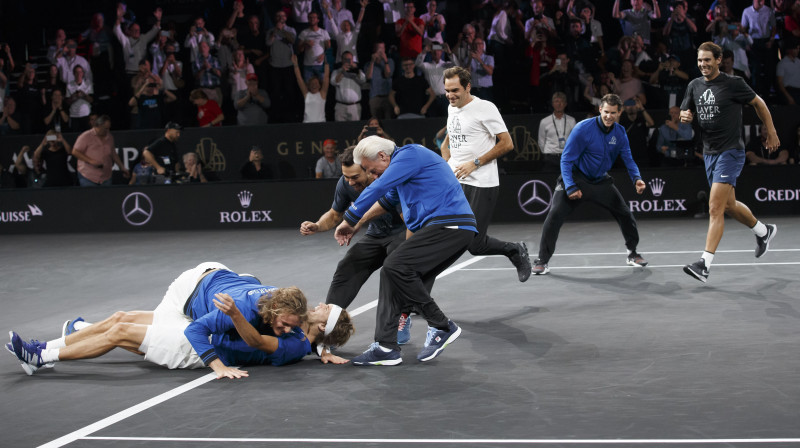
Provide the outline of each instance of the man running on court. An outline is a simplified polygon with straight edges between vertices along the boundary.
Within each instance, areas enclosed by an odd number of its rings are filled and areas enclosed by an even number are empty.
[[[548,274],[549,268],[548,263],[554,252],[560,229],[566,219],[575,209],[586,201],[592,202],[608,210],[616,220],[622,232],[628,252],[627,265],[644,267],[648,264],[637,251],[639,236],[636,221],[625,201],[614,184],[613,178],[607,173],[618,157],[621,157],[638,194],[642,194],[646,185],[633,158],[625,129],[616,122],[622,110],[622,101],[617,94],[608,94],[603,97],[599,108],[600,116],[579,122],[568,137],[561,159],[561,175],[558,179],[550,209],[543,225],[538,257],[534,262],[533,273],[537,275]]]
[[[335,230],[335,236],[340,245],[349,244],[354,234],[369,220],[400,204],[407,227],[413,234],[386,257],[381,272],[381,287],[388,287],[388,294],[380,297],[376,318],[375,343],[365,352],[352,360],[353,365],[396,365],[403,362],[397,342],[397,322],[403,308],[412,303],[433,329],[428,343],[417,356],[418,361],[426,362],[433,359],[460,335],[461,329],[444,314],[430,295],[427,283],[432,284],[435,278],[464,253],[477,232],[475,218],[462,190],[451,169],[439,155],[420,145],[412,144],[397,148],[393,142],[377,136],[369,136],[360,141],[354,152],[354,162],[361,165],[374,180],[344,214],[344,220]]]
[[[691,123],[696,114],[703,136],[703,155],[708,183],[711,188],[709,198],[709,224],[704,251],[699,260],[684,267],[684,272],[703,282],[707,281],[710,267],[724,231],[724,213],[729,215],[752,230],[756,238],[755,258],[759,258],[767,252],[770,242],[778,232],[775,224],[765,224],[755,218],[749,208],[735,198],[735,185],[746,159],[744,143],[741,136],[742,122],[742,104],[752,105],[763,125],[761,133],[766,136],[766,147],[771,152],[778,150],[780,143],[770,112],[762,98],[756,94],[742,78],[722,73],[719,69],[722,59],[722,48],[711,42],[705,42],[698,47],[697,63],[702,75],[689,83],[681,107],[680,119],[684,123]]]
[[[17,356],[28,376],[42,367],[55,362],[99,357],[118,347],[144,356],[145,360],[173,369],[211,367],[218,377],[241,378],[248,373],[230,365],[282,365],[297,361],[312,351],[312,344],[343,345],[353,332],[349,314],[334,305],[321,305],[309,311],[305,295],[296,287],[282,288],[262,285],[251,275],[234,273],[219,263],[207,262],[184,272],[170,285],[162,301],[154,311],[117,312],[108,318],[57,339],[42,343],[37,341],[25,342],[17,333],[11,332],[11,342],[5,347]],[[215,308],[222,306],[230,310],[234,303],[242,318],[238,322]],[[261,335],[258,341],[243,339],[248,331]],[[341,363],[346,361],[329,355],[326,361]]]
[[[526,282],[531,274],[531,266],[527,248],[524,242],[514,243],[501,241],[489,236],[487,230],[498,199],[499,191],[499,176],[497,159],[513,149],[513,142],[505,124],[496,106],[492,103],[471,95],[471,74],[466,68],[456,66],[444,70],[444,87],[449,103],[448,110],[447,135],[440,149],[443,159],[447,161],[460,183],[477,221],[478,234],[470,245],[469,252],[473,255],[504,255],[508,257],[517,270],[519,281]]]

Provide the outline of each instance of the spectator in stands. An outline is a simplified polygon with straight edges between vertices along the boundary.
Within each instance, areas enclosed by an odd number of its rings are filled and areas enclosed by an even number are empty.
[[[88,78],[91,79],[91,70],[89,62],[81,56],[76,54],[77,44],[74,39],[67,40],[63,54],[57,59],[57,65],[60,72],[62,81],[68,85],[74,78],[74,67],[81,66],[84,71],[84,75],[89,75]]]
[[[171,121],[166,124],[164,134],[143,148],[142,153],[142,159],[146,161],[155,170],[155,174],[163,176],[169,176],[180,171],[180,160],[178,157],[177,143],[181,134],[182,126],[175,122]]]
[[[31,150],[30,146],[24,145],[18,153],[13,165],[14,172],[12,173],[14,181],[14,185],[13,188],[26,188],[35,186],[37,180],[26,158],[26,156]]]
[[[135,126],[136,129],[151,129],[160,128],[164,125],[165,107],[165,103],[170,103],[176,100],[175,95],[168,90],[162,90],[163,84],[160,78],[149,72],[150,77],[140,87],[129,100],[128,105],[131,107],[136,107],[138,111]]]
[[[694,52],[695,46],[693,42],[693,37],[697,32],[697,27],[693,19],[687,15],[688,3],[684,0],[678,0],[673,3],[671,15],[667,20],[662,30],[662,35],[666,38],[669,43],[669,50],[674,54],[687,58],[690,54]]]
[[[312,0],[291,0],[291,18],[293,27],[301,32],[309,26],[310,22],[310,18],[309,16],[312,11]]]
[[[73,147],[72,155],[78,159],[77,168],[79,185],[83,187],[108,186],[112,184],[112,168],[115,163],[125,178],[129,178],[130,174],[115,151],[114,139],[110,131],[111,125],[110,118],[106,115],[101,115],[96,119],[93,127],[83,132],[77,139]]]
[[[126,7],[123,3],[119,3],[117,9],[117,19],[114,28],[114,32],[122,48],[122,55],[126,72],[129,78],[133,78],[138,72],[138,63],[147,56],[149,42],[153,40],[158,34],[161,28],[161,21],[162,13],[161,8],[158,8],[152,13],[156,20],[154,25],[146,34],[142,35],[140,25],[136,23],[132,23],[127,30],[127,34],[123,32],[121,24],[126,11]]]
[[[783,16],[783,31],[782,35],[784,39],[792,37],[796,38],[800,38],[800,4],[794,1]],[[775,11],[777,17],[778,11],[777,10]],[[788,1],[783,3],[788,5]]]
[[[64,109],[64,95],[61,90],[55,89],[51,94],[49,102],[50,109],[44,117],[43,122],[46,130],[53,130],[58,133],[69,131],[69,114]]]
[[[304,99],[305,109],[304,114],[303,123],[322,122],[326,121],[325,112],[325,104],[329,87],[330,80],[329,65],[325,61],[323,76],[321,80],[315,75],[306,83],[303,78],[298,65],[296,55],[292,54],[290,59],[292,60],[297,83]]]
[[[331,21],[330,25],[329,32],[336,42],[336,62],[340,64],[342,53],[349,51],[354,57],[354,61],[358,62],[356,47],[366,7],[367,0],[361,0],[362,6],[357,20],[354,26],[350,20],[344,18],[338,26],[335,21]],[[326,13],[331,14],[330,9]]]
[[[776,52],[777,48],[773,45],[776,32],[776,24],[773,10],[764,4],[764,0],[753,0],[752,5],[744,9],[741,20],[741,27],[752,40],[752,46],[748,55],[751,75],[751,86],[761,97],[768,97],[775,71]]]
[[[551,171],[560,171],[560,158],[565,146],[566,141],[570,134],[576,123],[575,117],[565,114],[565,109],[567,105],[567,100],[566,95],[562,92],[555,92],[552,96],[551,102],[553,110],[551,115],[545,117],[540,121],[538,129],[538,143],[543,159],[542,167],[546,170]]]
[[[194,19],[194,26],[189,27],[189,32],[184,42],[184,47],[188,49],[190,57],[190,61],[193,65],[201,54],[200,49],[200,43],[205,42],[210,47],[214,46],[216,39],[213,33],[206,28],[205,18],[199,16]]]
[[[433,42],[444,43],[443,37],[446,24],[446,21],[443,15],[437,13],[437,1],[433,0],[427,1],[427,12],[418,17],[424,22],[424,28],[423,41],[426,43]]]
[[[26,64],[24,71],[19,78],[17,90],[14,95],[16,101],[19,114],[20,134],[40,133],[42,130],[42,124],[41,120],[43,103],[42,102],[42,92],[41,88],[36,81],[36,72],[34,68],[31,64]]]
[[[18,113],[16,109],[16,101],[11,97],[5,97],[2,113],[0,115],[0,135],[7,135],[19,133],[20,127]]]
[[[531,0],[531,6],[533,14],[525,23],[524,26],[525,39],[533,45],[537,42],[537,34],[544,34],[548,36],[548,38],[557,38],[557,32],[553,19],[545,14],[545,8],[542,0]]]
[[[623,105],[625,113],[620,116],[619,122],[626,130],[631,150],[634,160],[641,164],[653,165],[648,149],[649,129],[654,127],[655,123],[650,114],[646,111],[642,102],[638,99],[630,98]]]
[[[530,44],[526,47],[525,54],[531,60],[530,72],[528,86],[528,96],[531,107],[531,112],[544,112],[547,110],[544,89],[541,79],[543,73],[548,73],[554,67],[557,56],[557,52],[554,46],[549,44],[549,39],[546,33],[538,33]]]
[[[356,141],[360,141],[364,138],[372,135],[376,135],[383,138],[394,141],[394,140],[389,134],[384,131],[383,125],[380,119],[376,117],[371,117],[363,128]]]
[[[86,43],[88,50],[88,57],[90,69],[87,73],[92,75],[88,77],[93,83],[96,95],[99,99],[104,100],[109,99],[113,92],[113,75],[112,70],[114,57],[113,52],[113,47],[111,41],[111,34],[105,26],[105,19],[102,13],[97,12],[92,15],[89,28],[84,31],[81,35],[81,41]]]
[[[176,101],[167,104],[165,109],[167,116],[175,120],[181,121],[184,115],[184,110],[188,104],[184,90],[186,83],[183,77],[183,62],[176,57],[176,49],[170,42],[164,47],[165,58],[164,62],[158,75],[162,81],[164,90],[170,92],[176,97]]]
[[[48,48],[47,53],[47,58],[50,63],[54,65],[57,65],[57,60],[65,54],[66,50],[66,33],[64,29],[59,28],[56,31],[54,39],[52,43]]]
[[[766,147],[767,143],[766,135],[760,132],[758,137],[752,136],[746,148],[746,159],[750,165],[786,165],[789,160],[789,151],[784,148],[779,148],[778,150],[771,152]]]
[[[652,74],[649,80],[651,84],[657,84],[660,88],[659,93],[663,96],[656,104],[660,105],[665,104],[669,107],[679,104],[682,100],[687,86],[689,82],[689,75],[680,69],[681,63],[680,59],[677,55],[671,54],[666,61],[659,64],[657,71]]]
[[[227,20],[225,28],[231,30],[235,30],[237,34],[241,31],[242,32],[247,29],[246,16],[244,12],[245,7],[243,1],[233,1],[232,13]]]
[[[422,52],[416,57],[415,64],[418,69],[422,72],[436,96],[436,99],[428,112],[430,116],[438,117],[447,116],[447,108],[449,104],[444,89],[444,71],[448,68],[459,64],[450,49],[448,44],[441,45],[437,43],[432,44],[426,44]],[[426,61],[428,54],[431,54],[431,61]],[[442,59],[445,54],[448,56],[449,60]]]
[[[307,82],[313,75],[322,76],[324,68],[325,50],[331,47],[329,33],[325,30],[319,27],[319,15],[315,12],[308,13],[308,19],[309,27],[300,32],[298,39],[298,51],[304,53],[304,64],[303,73],[304,81]]]
[[[462,67],[467,68],[471,62],[471,55],[473,51],[472,43],[473,43],[476,36],[476,32],[475,28],[472,24],[468,23],[463,26],[462,31],[458,36],[458,39],[454,51],[455,56]]]
[[[246,89],[239,91],[235,97],[235,107],[237,111],[237,125],[244,126],[263,125],[267,124],[268,118],[266,111],[270,106],[270,100],[266,91],[258,87],[258,78],[256,74],[252,73],[246,76]]]
[[[416,7],[413,1],[406,1],[404,4],[404,16],[395,22],[395,28],[396,34],[399,40],[399,56],[402,58],[415,58],[422,52],[425,23],[423,20],[415,16]]]
[[[268,49],[266,43],[265,33],[262,31],[260,20],[257,15],[250,15],[247,20],[248,26],[246,30],[242,30],[237,33],[237,41],[244,50],[245,55],[252,65],[256,73],[264,76],[266,73],[266,66],[265,62],[268,56]]]
[[[399,119],[416,118],[424,118],[428,110],[435,100],[436,96],[426,80],[422,76],[415,74],[415,63],[413,59],[406,58],[401,61],[402,74],[394,79],[392,83],[392,91],[390,92],[389,101],[393,108],[394,113]]]
[[[711,17],[705,29],[706,33],[711,34],[712,40],[716,40],[717,37],[727,32],[728,28],[729,20],[725,13],[725,6],[722,4],[718,4],[710,11]]]
[[[218,103],[212,99],[209,98],[204,89],[197,88],[190,93],[190,100],[197,108],[197,118],[198,126],[203,127],[220,126],[224,119],[224,115]]]
[[[331,79],[330,84],[334,86],[336,90],[335,96],[336,100],[336,104],[334,108],[334,115],[335,121],[356,121],[361,119],[361,101],[362,95],[361,91],[362,87],[366,82],[366,74],[353,62],[353,55],[349,52],[345,52],[342,56],[342,66],[331,73]]]
[[[738,76],[744,78],[745,80],[750,79],[746,72],[738,68],[734,57],[734,53],[730,50],[723,50],[722,61],[720,65],[720,71],[725,73],[731,76]],[[747,69],[747,63],[741,68]]]
[[[637,99],[643,104],[645,104],[646,100],[644,93],[642,82],[634,76],[634,65],[629,59],[622,62],[619,76],[618,76],[613,84],[614,88],[612,93],[619,95],[623,102],[623,103],[629,99]]]
[[[193,152],[189,152],[184,154],[182,158],[186,171],[187,178],[185,179],[190,183],[207,183],[208,179],[205,175],[202,164],[197,154]]]
[[[393,107],[389,99],[389,95],[392,90],[392,82],[395,69],[395,65],[394,60],[389,58],[386,54],[384,42],[376,42],[374,45],[374,50],[369,63],[366,68],[366,79],[370,81],[369,99],[370,111],[372,116],[384,119],[392,118]]]
[[[342,177],[341,160],[336,150],[336,141],[332,139],[326,139],[323,143],[323,156],[318,159],[315,168],[315,175],[316,179],[327,178],[325,179]]]
[[[329,31],[329,33],[333,35],[331,30],[336,29],[341,30],[344,21],[349,21],[351,25],[357,22],[354,19],[351,11],[344,7],[341,0],[334,0],[330,2],[326,0],[322,0],[321,5],[323,13],[323,22],[322,27]],[[362,5],[362,11],[368,0],[359,0]]]
[[[586,60],[584,64],[587,71],[594,71],[598,62],[605,54],[603,39],[603,32],[602,25],[599,21],[594,19],[595,9],[594,5],[587,1],[580,7],[578,11],[575,11],[574,0],[570,0],[567,10],[567,14],[570,18],[570,27],[572,27],[572,20],[577,19],[581,24],[581,39],[589,43],[589,47],[586,51]]]
[[[589,39],[583,33],[583,22],[579,18],[574,18],[569,20],[569,32],[562,40],[564,50],[570,60],[582,72],[593,71],[596,65],[595,58]]]
[[[82,132],[90,128],[89,117],[91,113],[94,92],[92,82],[84,78],[84,70],[82,66],[76,65],[73,69],[73,80],[68,83],[66,95],[66,102],[69,106],[70,127],[73,132]]]
[[[50,98],[52,97],[52,93],[56,90],[60,90],[62,93],[66,92],[66,85],[62,80],[60,76],[56,65],[50,65],[48,68],[47,74],[41,85],[42,95],[42,102],[45,106],[46,111],[49,111],[50,107]]]
[[[798,54],[800,43],[796,38],[792,37],[787,39],[782,60],[778,63],[776,71],[776,86],[778,91],[783,97],[784,103],[788,105],[795,105],[800,104],[800,61],[798,58]]]
[[[73,178],[69,171],[68,163],[68,159],[72,152],[72,147],[63,137],[61,133],[51,130],[45,134],[45,136],[34,152],[34,170],[39,178],[45,175],[43,187],[57,187],[70,186],[74,185]]]
[[[293,46],[297,36],[295,30],[286,24],[288,15],[280,9],[275,15],[275,26],[266,33],[266,43],[269,49],[268,63],[270,67],[269,74],[269,93],[272,100],[282,106],[283,112],[277,115],[273,114],[273,122],[278,122],[298,121],[299,111],[295,85],[294,66],[292,62],[294,54]]]
[[[170,38],[170,31],[162,30],[158,36],[149,47],[149,51],[152,61],[152,72],[157,75],[160,73],[167,58],[167,47],[171,45],[173,53],[179,49],[178,43]]]
[[[592,107],[592,109],[598,109],[601,103],[601,98],[612,92],[607,83],[602,82],[601,80],[604,76],[608,80],[609,72],[602,72],[599,79],[595,79],[591,74],[587,75],[587,82],[584,89],[584,98]]]
[[[620,0],[615,0],[612,12],[612,16],[621,21],[624,35],[631,36],[635,33],[643,37],[645,45],[650,45],[651,41],[651,20],[659,19],[661,16],[658,1],[654,0],[652,7],[641,0],[631,0],[631,9],[620,10]]]
[[[492,77],[494,70],[494,58],[485,53],[486,47],[485,43],[482,38],[477,37],[473,43],[473,51],[470,56],[470,63],[469,68],[471,76],[471,94],[489,102],[494,100],[493,83]]]
[[[231,98],[236,99],[239,92],[247,89],[247,75],[251,74],[255,74],[255,70],[246,57],[244,49],[240,48],[233,53],[232,63],[228,69],[229,82],[231,89]]]
[[[131,171],[131,175],[128,185],[147,185],[155,183],[155,170],[152,165],[148,163],[148,161],[142,158],[136,163]]]
[[[204,90],[208,98],[215,101],[219,105],[222,100],[222,93],[220,88],[222,73],[220,64],[217,58],[210,54],[210,46],[205,42],[200,42],[200,52],[194,64],[193,69],[195,80],[195,86]]]
[[[661,127],[660,125],[656,147],[663,158],[667,166],[682,166],[686,164],[689,154],[684,154],[684,150],[678,146],[680,141],[691,141],[693,136],[691,124],[687,123],[682,123],[680,119],[680,106],[673,106],[669,108],[669,117]],[[691,158],[694,157],[692,153]]]
[[[734,22],[730,22],[725,29],[724,27],[720,34],[714,38],[714,42],[721,46],[725,50],[731,51],[734,56],[734,67],[742,71],[746,74],[746,80],[752,82],[752,75],[750,68],[748,53],[748,49],[752,47],[753,43],[752,37],[742,31],[738,23]]]
[[[571,61],[565,52],[559,52],[551,69],[540,76],[540,84],[543,88],[543,93],[548,97],[552,97],[555,92],[563,92],[567,97],[568,106],[577,108],[577,102],[582,89],[577,71],[571,65]]]
[[[514,35],[522,35],[524,28],[521,11],[517,7],[516,0],[493,0],[498,7],[491,23],[490,31],[486,40],[488,51],[494,58],[493,83],[499,85],[513,85],[515,80],[514,69],[516,62],[516,54],[514,46]],[[495,92],[496,99],[495,103],[499,110],[503,111],[508,105],[509,93],[506,89],[500,89]]]
[[[241,176],[243,180],[263,180],[272,178],[272,174],[269,165],[264,164],[264,158],[262,150],[259,146],[253,146],[250,151],[249,156],[249,161],[240,169]]]

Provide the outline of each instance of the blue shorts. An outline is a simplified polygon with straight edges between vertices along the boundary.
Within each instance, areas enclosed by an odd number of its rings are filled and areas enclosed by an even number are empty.
[[[704,160],[708,182],[710,186],[714,183],[726,183],[735,187],[737,178],[740,174],[746,159],[744,150],[728,150],[716,155],[704,155]]]

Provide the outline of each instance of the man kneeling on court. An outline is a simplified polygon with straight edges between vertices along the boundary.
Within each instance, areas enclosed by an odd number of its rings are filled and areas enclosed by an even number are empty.
[[[321,304],[310,310],[304,295],[297,287],[279,288],[263,285],[253,276],[233,272],[220,263],[207,262],[184,272],[170,285],[162,301],[154,311],[118,312],[106,319],[49,342],[25,342],[18,334],[11,332],[11,342],[5,347],[17,356],[28,376],[42,367],[60,361],[93,358],[103,355],[117,347],[145,356],[145,360],[173,369],[178,368],[187,369],[211,367],[218,377],[240,378],[249,374],[232,365],[282,365],[295,362],[312,352],[312,345],[342,346],[354,331],[349,314],[338,306]],[[326,353],[323,362],[343,363],[347,361]]]

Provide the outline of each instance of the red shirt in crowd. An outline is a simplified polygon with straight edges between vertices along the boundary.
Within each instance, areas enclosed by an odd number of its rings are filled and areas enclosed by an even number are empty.
[[[198,125],[201,127],[207,125],[212,122],[215,118],[222,114],[222,112],[217,102],[213,100],[209,99],[204,105],[198,105],[198,111],[197,115]],[[221,126],[221,122],[220,122],[212,126]]]

